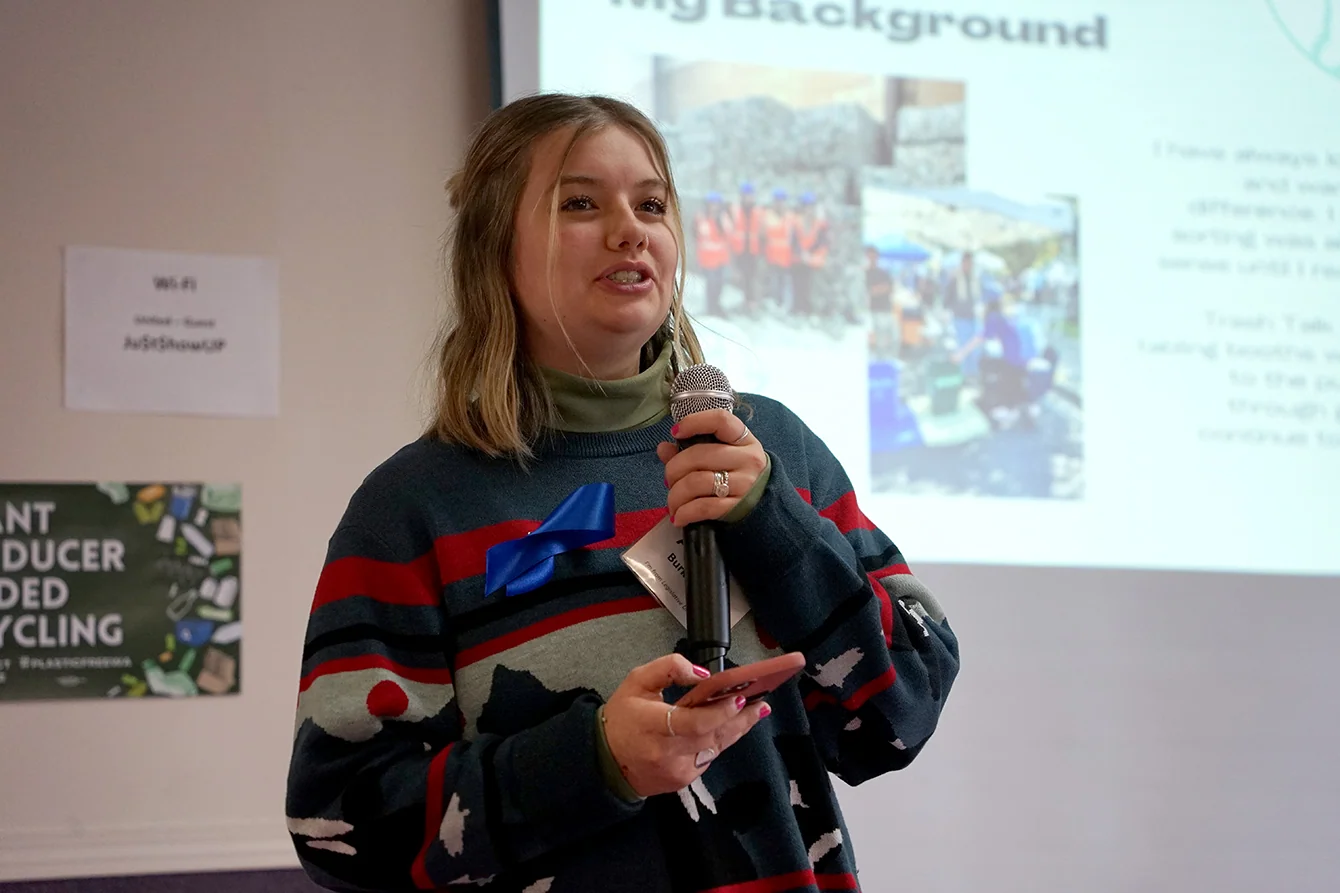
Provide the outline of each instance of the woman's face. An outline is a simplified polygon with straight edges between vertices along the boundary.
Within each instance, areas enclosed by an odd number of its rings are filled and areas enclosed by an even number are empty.
[[[536,363],[563,371],[605,379],[627,378],[638,373],[640,349],[668,316],[679,257],[670,223],[669,192],[641,138],[620,127],[610,126],[583,136],[573,147],[559,178],[559,165],[572,131],[565,129],[548,135],[533,147],[530,169],[515,219],[514,284],[528,351]],[[554,261],[550,278],[550,192],[558,182],[558,210],[553,239]],[[583,369],[573,346],[590,369]]]

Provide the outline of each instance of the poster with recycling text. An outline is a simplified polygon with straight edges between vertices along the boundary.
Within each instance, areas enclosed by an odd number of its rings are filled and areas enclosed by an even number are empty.
[[[0,701],[106,698],[184,697],[235,694],[240,690],[242,517],[240,484],[150,482],[50,483],[0,483]]]

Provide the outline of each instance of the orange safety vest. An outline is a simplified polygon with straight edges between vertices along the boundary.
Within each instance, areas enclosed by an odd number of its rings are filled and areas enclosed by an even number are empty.
[[[719,269],[729,264],[730,248],[717,218],[700,213],[697,217],[695,223],[696,248],[698,264],[705,270]]]
[[[826,221],[817,216],[807,223],[802,219],[797,221],[796,228],[797,242],[802,262],[811,267],[816,269],[824,267],[828,250],[827,243],[815,248],[827,227]]]
[[[765,246],[764,251],[765,258],[769,264],[781,267],[790,267],[793,259],[792,240],[795,223],[794,215],[789,211],[778,212],[770,208],[764,215]]]
[[[751,206],[747,218],[742,205],[733,205],[731,216],[731,230],[729,234],[730,249],[734,255],[746,254],[757,255],[760,251],[760,236],[762,228],[762,209],[757,205]]]

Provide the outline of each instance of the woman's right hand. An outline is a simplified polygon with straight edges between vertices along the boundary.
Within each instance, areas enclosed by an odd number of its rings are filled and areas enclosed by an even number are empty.
[[[744,696],[708,705],[678,709],[664,702],[661,691],[673,685],[692,686],[709,676],[705,669],[692,665],[683,655],[670,654],[633,669],[603,707],[606,738],[611,752],[626,780],[643,797],[681,790],[705,772],[712,760],[746,734],[758,721],[772,712],[764,701],[744,708]]]

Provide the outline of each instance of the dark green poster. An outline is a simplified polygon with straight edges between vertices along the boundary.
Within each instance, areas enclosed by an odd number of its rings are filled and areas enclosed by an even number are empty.
[[[220,695],[239,692],[241,573],[241,487],[235,483],[0,483],[0,700]]]

